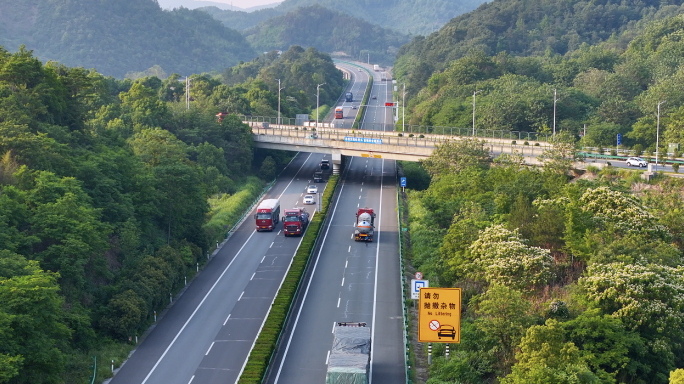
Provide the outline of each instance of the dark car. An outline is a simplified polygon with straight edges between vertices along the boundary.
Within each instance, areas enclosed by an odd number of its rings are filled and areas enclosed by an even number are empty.
[[[314,182],[323,182],[323,173],[320,171],[318,171],[314,173],[313,178]]]
[[[452,340],[456,339],[455,338],[456,332],[454,327],[449,325],[442,325],[439,330],[438,333],[438,337],[440,340],[442,336],[447,337],[451,337]]]
[[[320,164],[320,168],[323,170],[326,170],[330,168],[330,161],[328,160],[322,160]]]

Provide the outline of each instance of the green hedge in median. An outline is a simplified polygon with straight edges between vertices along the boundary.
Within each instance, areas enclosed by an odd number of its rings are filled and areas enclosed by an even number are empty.
[[[262,329],[250,354],[246,365],[238,382],[240,384],[254,384],[261,383],[280,337],[283,326],[287,317],[310,258],[313,252],[313,248],[327,214],[335,190],[339,179],[338,174],[330,177],[322,199],[322,211],[315,214],[293,259],[291,266],[276,297]]]
[[[373,82],[373,77],[369,75],[369,80],[361,105],[362,105],[359,109],[359,111],[351,128],[358,129],[360,126],[360,122],[365,112],[366,107],[365,107],[368,103]]]

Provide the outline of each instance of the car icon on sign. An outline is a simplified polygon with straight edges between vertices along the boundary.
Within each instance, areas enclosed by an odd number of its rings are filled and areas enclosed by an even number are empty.
[[[442,325],[439,330],[438,333],[438,337],[440,340],[442,336],[447,337],[451,337],[452,341],[453,339],[454,341],[456,332],[454,327],[449,325]]]

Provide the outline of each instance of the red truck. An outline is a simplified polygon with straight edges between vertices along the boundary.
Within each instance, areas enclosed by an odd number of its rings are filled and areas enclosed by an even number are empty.
[[[374,220],[376,216],[374,212],[373,208],[363,207],[365,208],[359,208],[356,215],[357,219],[356,226],[354,233],[354,241],[365,241],[372,242],[374,233]]]
[[[302,208],[284,209],[285,216],[283,217],[284,231],[284,236],[290,236],[303,235],[304,232],[309,222],[309,215],[306,209]]]
[[[275,227],[275,225],[279,222],[280,214],[280,203],[278,199],[265,199],[261,203],[257,208],[257,213],[255,214],[256,226],[256,231],[272,231]]]

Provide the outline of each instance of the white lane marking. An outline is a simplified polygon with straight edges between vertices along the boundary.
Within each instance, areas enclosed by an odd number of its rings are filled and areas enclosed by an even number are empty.
[[[277,236],[280,235],[281,231],[280,229],[277,234]]]
[[[347,268],[348,264],[348,258],[345,263],[345,270]]]
[[[188,384],[192,383],[193,379],[194,381],[195,376],[193,375],[189,381]]]
[[[343,277],[342,281],[341,286],[344,286],[344,282],[345,278]]]
[[[243,295],[244,295],[244,291],[243,291],[237,301],[240,301]]]
[[[328,350],[326,360],[326,365],[328,365],[329,364],[330,350]]]
[[[351,239],[355,238],[354,237],[353,233],[351,236]]]
[[[338,297],[337,307],[339,308],[340,305],[341,297]]]
[[[304,193],[300,194],[300,198],[301,197],[305,194],[302,194]]]
[[[271,247],[275,244],[274,243],[273,241],[269,247],[269,248],[273,248]]]
[[[176,341],[180,335],[194,317],[197,312],[201,306],[206,300],[218,283],[228,270],[232,264],[237,258],[240,253],[248,243],[251,238],[256,232],[255,229],[250,236],[237,253],[212,286],[201,301],[180,330],[179,331],[152,368],[141,384],[145,384],[149,378],[156,369],[162,360]]]
[[[260,263],[263,263],[264,259],[265,261],[265,257],[264,255]]]
[[[211,350],[215,342],[212,342],[210,346],[205,354],[205,356],[207,356]]]
[[[379,217],[378,221],[377,232],[377,240],[375,272],[374,292],[373,305],[373,309],[371,341],[371,345],[373,345],[374,339],[376,319],[377,297],[378,270],[378,266],[380,245],[380,234],[381,222],[382,218],[381,214],[382,206],[382,194],[383,190],[382,185],[383,179],[381,176],[380,197],[380,202],[377,216]],[[372,375],[374,356],[374,351],[372,348],[371,353],[370,363],[369,380],[369,384],[372,384]],[[382,161],[381,174],[384,174],[384,158]]]
[[[310,153],[309,155],[300,167],[296,174],[295,175],[288,184],[283,191],[278,197],[279,200],[282,196],[284,194],[291,184],[295,179],[305,164],[306,164],[313,153]]]
[[[224,322],[223,325],[224,327],[229,319],[230,319],[231,315],[230,313]]]
[[[357,208],[360,207],[360,203],[357,203]]]
[[[252,281],[254,277],[256,272],[254,272],[250,279],[250,281]]]
[[[361,188],[360,192],[364,191],[363,190],[363,188]]]
[[[334,333],[336,322],[333,322],[333,324],[331,332],[331,333],[335,334]]]
[[[350,252],[351,248],[351,246],[349,246],[348,252]]]
[[[289,350],[293,337],[295,333],[300,316],[306,299],[308,295],[309,289],[315,273],[317,266],[321,254],[331,226],[327,227],[323,240],[315,261],[311,276],[309,279],[303,298],[296,317],[295,322],[290,333],[284,354],[279,367],[274,383],[277,384]],[[343,182],[331,216],[331,222],[333,221],[342,193],[344,186],[344,182]],[[347,169],[350,169],[354,159],[353,156]],[[335,322],[333,322],[333,333],[334,329]],[[353,233],[352,238],[353,240]]]
[[[359,197],[359,201],[361,198],[361,194]]]
[[[362,182],[362,185],[364,185],[364,182]]]

